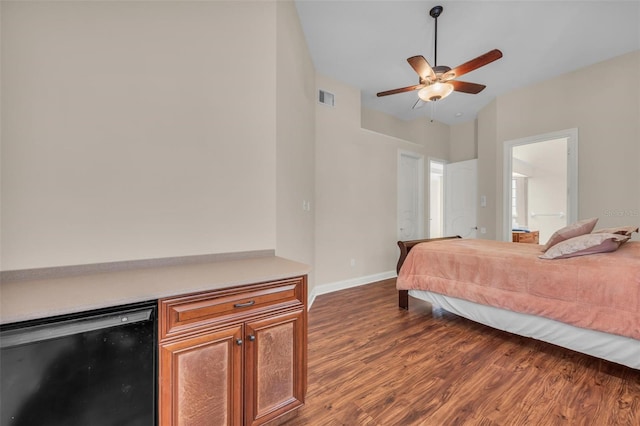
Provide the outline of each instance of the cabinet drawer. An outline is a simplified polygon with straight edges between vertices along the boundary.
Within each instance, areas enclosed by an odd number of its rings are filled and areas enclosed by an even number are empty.
[[[304,276],[290,279],[225,289],[159,300],[159,309],[161,313],[160,336],[161,340],[172,337],[176,333],[184,334],[192,331],[196,332],[204,328],[230,321],[241,320],[250,315],[254,315],[273,310],[304,305],[306,301],[305,287],[303,284]]]

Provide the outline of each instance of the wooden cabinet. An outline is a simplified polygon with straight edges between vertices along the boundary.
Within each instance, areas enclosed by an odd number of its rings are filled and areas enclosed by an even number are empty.
[[[222,425],[261,425],[278,418],[303,405],[306,391],[306,373],[307,365],[306,276],[289,279],[159,300],[159,376],[159,426]]]
[[[242,347],[236,343],[242,336],[242,326],[236,326],[161,344],[159,353],[160,383],[160,425],[242,425],[243,420],[242,409]]]
[[[518,231],[513,231],[512,234],[512,242],[539,244],[539,231],[532,231],[528,232]]]
[[[302,309],[246,323],[246,334],[250,342],[245,349],[245,419],[249,420],[247,424],[256,425],[261,424],[273,417],[272,413],[283,413],[295,407],[301,406],[304,401],[306,382],[306,350],[303,344],[295,343],[306,341],[304,311]]]

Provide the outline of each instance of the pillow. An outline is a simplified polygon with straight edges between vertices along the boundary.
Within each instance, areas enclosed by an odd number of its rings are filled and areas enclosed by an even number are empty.
[[[561,229],[556,231],[550,238],[543,249],[545,252],[552,247],[557,244],[568,239],[578,236],[591,233],[594,228],[598,218],[592,218],[576,222]]]
[[[604,233],[617,234],[629,236],[634,232],[638,232],[640,227],[636,226],[619,226],[621,227],[616,227],[599,229],[595,231],[592,232],[597,233]]]
[[[552,247],[543,254],[538,257],[542,259],[560,259],[599,253],[611,252],[617,250],[620,245],[630,239],[630,236],[626,236],[618,234],[604,233],[594,233],[582,235],[568,239],[557,244]]]

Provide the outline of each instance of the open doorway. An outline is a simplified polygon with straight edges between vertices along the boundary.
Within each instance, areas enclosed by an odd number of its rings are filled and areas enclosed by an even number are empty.
[[[424,156],[410,151],[398,150],[397,208],[398,230],[398,239],[404,241],[424,238]]]
[[[577,216],[577,128],[563,131],[504,142],[504,214],[503,218],[504,228],[503,236],[505,241],[515,241],[513,233],[524,232],[535,233],[540,243],[544,244],[556,230],[576,221]]]
[[[445,161],[437,159],[429,159],[429,219],[428,238],[438,238],[444,236],[444,171]]]

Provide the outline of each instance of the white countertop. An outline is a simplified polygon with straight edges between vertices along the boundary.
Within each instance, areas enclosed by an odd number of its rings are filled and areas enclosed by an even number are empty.
[[[127,270],[90,273],[65,277],[45,278],[4,282],[0,283],[0,324],[9,323],[132,303],[179,295],[299,276],[308,274],[311,268],[307,265],[275,256],[258,257],[169,266],[159,266]]]

